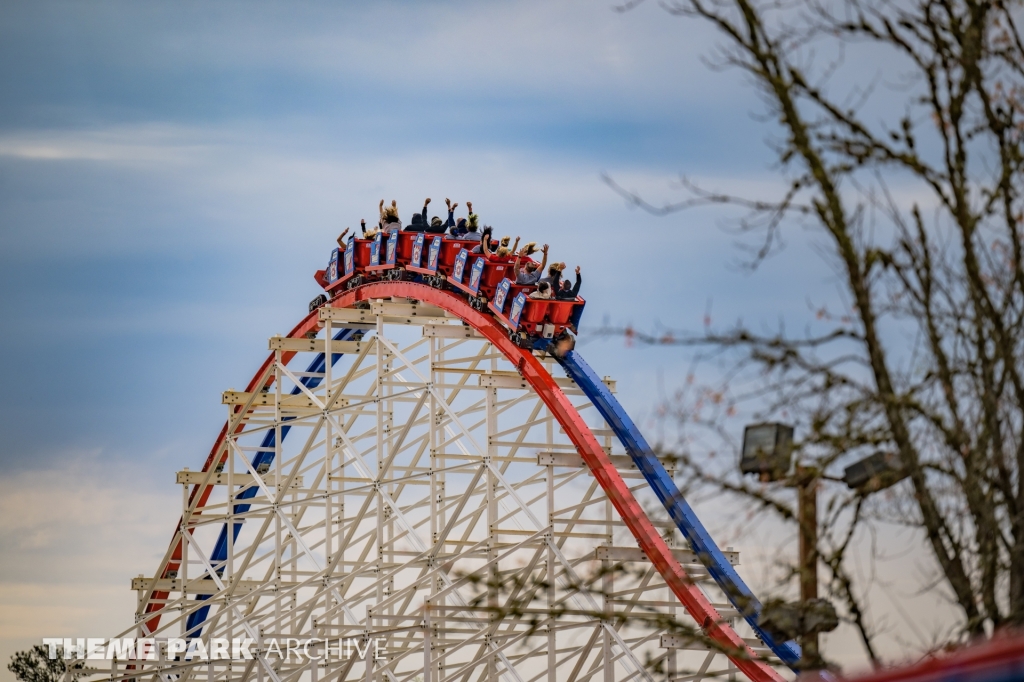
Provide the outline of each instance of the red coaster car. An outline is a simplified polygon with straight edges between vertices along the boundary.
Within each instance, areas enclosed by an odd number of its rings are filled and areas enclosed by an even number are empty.
[[[479,244],[479,240],[460,240],[444,239],[441,244],[441,248],[438,260],[438,273],[446,277],[452,274],[456,259],[460,251],[464,248],[469,251]]]
[[[373,239],[354,239],[355,246],[354,251],[354,265],[357,272],[362,270],[371,263],[371,251]]]
[[[573,300],[550,300],[547,315],[547,321],[557,326],[564,326],[569,323],[574,309],[581,301]]]
[[[415,241],[418,236],[423,233],[413,232],[403,232],[399,234],[397,249],[397,265],[403,267],[408,266],[410,262]]]
[[[566,330],[576,333],[585,303],[584,299],[566,300],[528,298],[536,286],[512,284],[514,263],[511,258],[497,258],[470,253],[480,243],[474,239],[446,239],[437,235],[415,232],[397,232],[386,236],[381,234],[372,239],[351,239],[343,251],[333,250],[328,269],[315,272],[316,281],[332,296],[370,281],[419,277],[421,282],[440,288],[450,287],[467,295],[469,304],[478,311],[489,310],[509,331],[510,339],[524,347],[532,347],[543,339],[560,339],[566,336]],[[311,305],[311,310],[327,301],[319,296]],[[334,282],[330,280],[343,272]]]
[[[381,278],[389,280],[398,280],[406,278],[405,268],[409,265],[416,240],[423,233],[411,232],[393,232],[385,238],[381,237],[379,262],[376,266],[371,264],[366,267],[367,271],[378,273]]]
[[[497,262],[485,259],[484,266],[478,293],[488,299],[493,299],[498,284],[503,280],[507,278],[511,279],[513,267],[513,262]]]
[[[498,285],[496,294],[488,307],[498,320],[508,328],[510,337],[515,343],[524,347],[530,347],[539,339],[556,339],[564,336],[566,329],[575,332],[585,304],[584,300],[578,297],[574,300],[560,300],[528,298],[528,291],[531,287],[512,285],[510,280],[506,279]]]
[[[521,330],[532,336],[540,336],[548,314],[549,307],[552,301],[544,299],[535,299],[527,298],[519,321]]]

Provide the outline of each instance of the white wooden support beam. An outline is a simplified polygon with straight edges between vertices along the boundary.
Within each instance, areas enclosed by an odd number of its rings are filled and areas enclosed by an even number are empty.
[[[371,312],[376,315],[382,315],[386,317],[411,318],[415,317],[440,318],[445,318],[449,317],[446,311],[438,307],[417,302],[398,303],[379,300],[371,302]]]
[[[485,338],[473,328],[467,325],[462,324],[458,325],[446,324],[425,324],[422,328],[422,337],[480,339]]]
[[[557,452],[553,451],[538,453],[537,462],[538,466],[552,466],[572,468],[578,468],[584,466],[584,461],[578,453],[574,452]],[[638,469],[629,455],[609,455],[612,462],[619,471],[633,469]]]
[[[180,578],[169,579],[165,578],[157,579],[139,576],[131,579],[131,587],[132,591],[148,592],[152,586],[155,591],[168,592],[182,592],[182,582]],[[213,580],[198,579],[187,582],[186,592],[192,594],[214,594],[219,591]],[[239,580],[237,590],[243,592],[251,592],[266,586],[267,582],[258,580]],[[288,589],[299,585],[299,583],[291,582],[278,582],[275,586],[276,590]]]
[[[707,651],[707,646],[691,637],[687,637],[679,634],[662,634],[660,637],[660,647],[667,649],[696,650]],[[755,638],[743,638],[743,640],[754,652],[762,655],[770,652],[763,642]]]
[[[595,551],[595,559],[599,561],[628,562],[645,562],[650,560],[639,547],[620,547],[598,546]],[[672,554],[681,564],[701,566],[703,565],[694,551],[683,549],[673,549]],[[739,553],[734,551],[723,552],[730,564],[739,565]]]
[[[196,471],[185,470],[176,472],[176,484],[193,485],[203,483],[207,476],[207,472],[201,471]],[[251,473],[234,473],[232,477],[232,485],[247,486],[254,485],[255,482]],[[228,485],[228,472],[216,472],[212,474],[207,482],[208,485]],[[296,476],[291,487],[298,488],[303,488],[303,482],[302,476]]]
[[[257,392],[254,396],[253,392],[235,391],[225,391],[222,395],[222,404],[229,405],[241,405],[250,404],[254,407],[261,406],[274,406],[276,394],[269,392]],[[306,393],[286,394],[281,396],[281,408],[285,410],[302,409],[309,409],[320,410],[321,408]],[[349,399],[339,398],[335,403],[335,407],[343,407],[349,405]]]
[[[321,338],[292,338],[275,336],[270,338],[268,342],[269,350],[273,351],[280,350],[286,352],[309,352],[324,353],[325,340]],[[372,340],[362,341],[345,341],[331,340],[331,353],[353,354],[359,353],[364,347],[373,342]]]
[[[480,374],[479,385],[483,387],[494,388],[527,389],[529,385],[518,372],[512,371],[490,370],[478,370]],[[552,377],[560,388],[581,391],[574,381],[566,377]],[[615,381],[606,376],[604,382],[613,393],[615,390]]]
[[[384,323],[389,324],[410,324],[421,325],[430,320],[448,319],[442,309],[429,306],[420,306],[376,302],[372,305],[379,307],[368,309],[348,309],[328,307],[320,308],[318,314],[320,322],[330,321],[340,327],[352,328],[375,329],[379,310]],[[386,306],[401,306],[403,307],[390,309],[394,314],[389,313],[385,314]]]
[[[538,453],[537,460],[538,466],[554,466],[570,468],[578,468],[584,466],[584,460],[578,453],[572,452],[545,452],[543,453]]]
[[[530,386],[523,377],[517,372],[511,371],[488,371],[482,371],[478,378],[479,386],[487,388],[526,389]]]
[[[376,325],[376,317],[371,311],[366,309],[338,308],[327,306],[323,306],[318,311],[318,318],[320,322],[330,321],[341,326],[346,326],[350,323],[356,323]]]

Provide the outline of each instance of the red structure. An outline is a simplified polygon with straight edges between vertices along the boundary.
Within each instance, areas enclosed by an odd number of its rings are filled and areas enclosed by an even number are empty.
[[[1017,633],[998,636],[992,640],[949,653],[936,655],[913,665],[880,671],[864,676],[849,678],[855,682],[1007,682],[1024,680],[1024,634]]]

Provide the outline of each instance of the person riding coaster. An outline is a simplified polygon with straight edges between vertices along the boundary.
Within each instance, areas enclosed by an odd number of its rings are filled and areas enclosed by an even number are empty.
[[[491,298],[500,290],[500,295],[490,307],[509,330],[509,336],[519,345],[545,347],[550,340],[553,347],[570,348],[574,342],[564,340],[575,332],[585,302],[577,297],[581,285],[580,268],[576,267],[576,281],[572,286],[561,278],[565,263],[548,264],[548,244],[538,249],[536,242],[529,242],[519,251],[520,237],[495,239],[490,225],[479,231],[479,219],[470,202],[466,202],[469,215],[456,221],[453,214],[459,203],[445,199],[449,219],[443,223],[437,216],[427,223],[427,211],[430,201],[428,197],[404,232],[440,234],[446,230],[452,232],[434,245],[434,260],[424,257],[432,238],[403,233],[396,200],[387,205],[380,200],[378,225],[367,229],[365,220],[361,220],[362,239],[355,240],[348,227],[337,237],[338,249],[332,257],[331,281],[326,281],[323,270],[317,273],[317,279],[333,298],[345,290],[381,281],[413,281],[441,289],[451,288],[462,293],[472,308],[486,312]],[[506,298],[518,301],[517,313],[506,316],[503,309]],[[539,250],[543,253],[540,264],[530,257]],[[376,260],[370,257],[371,250],[380,253]],[[319,297],[315,307],[325,304]],[[468,284],[461,274],[469,275]],[[465,244],[467,238],[477,244]],[[338,272],[344,262],[344,274]],[[464,242],[447,242],[454,238]],[[470,250],[480,256],[469,256]]]

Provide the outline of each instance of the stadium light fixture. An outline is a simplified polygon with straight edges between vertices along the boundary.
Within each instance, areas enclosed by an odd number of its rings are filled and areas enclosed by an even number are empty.
[[[744,431],[740,468],[743,474],[756,474],[764,481],[776,481],[785,477],[789,472],[792,456],[794,427],[778,423],[761,423],[747,426]]]

